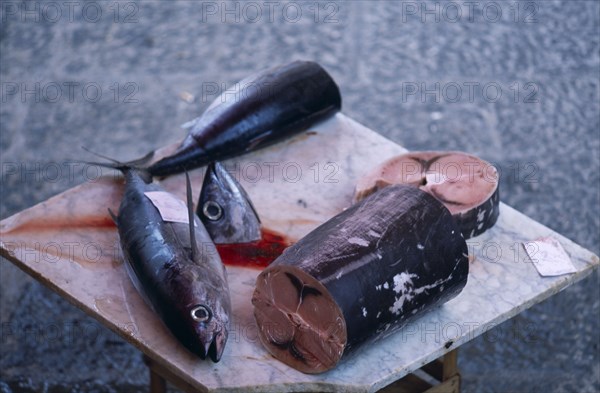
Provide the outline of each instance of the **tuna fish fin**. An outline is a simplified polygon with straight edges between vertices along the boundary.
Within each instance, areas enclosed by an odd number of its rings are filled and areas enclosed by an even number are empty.
[[[190,129],[194,127],[196,123],[200,120],[201,116],[200,116],[181,125],[180,127],[184,129]]]
[[[196,260],[197,252],[197,245],[195,236],[194,219],[195,215],[194,213],[193,206],[192,191],[191,184],[188,172],[186,170],[185,174],[186,178],[186,187],[187,201],[189,224],[190,236],[191,252],[192,260]]]
[[[124,164],[126,164],[137,169],[145,168],[149,163],[154,156],[155,155],[155,151],[154,150],[138,159],[129,161]]]
[[[251,151],[253,150],[272,134],[273,132],[272,130],[268,130],[256,136],[249,141],[249,144],[245,151]]]
[[[109,215],[110,215],[112,219],[116,226],[117,224],[118,218],[116,214],[109,208],[107,209],[109,213]]]
[[[146,168],[141,167],[141,165],[145,164],[154,156],[154,151],[139,159],[134,160],[127,162],[121,162],[112,158],[93,151],[89,149],[82,145],[82,149],[98,157],[111,161],[110,163],[90,162],[86,162],[86,164],[99,166],[109,168],[115,169],[123,172],[134,169],[138,174],[146,183],[150,183],[152,181],[152,177]]]

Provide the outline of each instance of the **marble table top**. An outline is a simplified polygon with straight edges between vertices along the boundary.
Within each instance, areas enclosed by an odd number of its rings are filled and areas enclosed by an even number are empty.
[[[442,306],[415,319],[403,328],[375,342],[368,342],[342,361],[334,370],[318,375],[305,375],[281,363],[269,355],[259,342],[250,300],[258,270],[229,266],[228,271],[233,307],[232,325],[228,342],[221,362],[202,361],[186,351],[170,334],[133,288],[123,266],[116,230],[109,219],[107,207],[117,211],[122,191],[122,179],[104,169],[104,174],[10,217],[0,222],[0,251],[3,256],[120,335],[158,363],[201,391],[227,392],[324,391],[371,392],[379,389],[477,336],[590,274],[599,264],[598,256],[502,203],[497,225],[482,235],[469,240],[470,271],[467,285],[460,295]],[[356,179],[382,161],[407,150],[339,113],[333,118],[290,140],[225,163],[226,167],[238,178],[251,196],[265,227],[283,233],[294,241],[351,204]],[[540,277],[521,244],[543,236],[551,236],[561,242],[578,272],[554,277]],[[185,189],[182,175],[162,181],[164,188],[184,198]],[[196,199],[199,192],[203,173],[202,169],[191,172]],[[174,146],[161,150],[160,155],[167,154]]]

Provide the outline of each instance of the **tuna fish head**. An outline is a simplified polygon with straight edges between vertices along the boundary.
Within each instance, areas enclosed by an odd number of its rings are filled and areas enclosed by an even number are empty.
[[[220,163],[212,163],[207,167],[196,213],[208,231],[214,243],[219,244],[230,244],[254,242],[261,239],[260,220],[247,194],[240,184],[225,169]]]
[[[188,347],[190,349],[204,359],[209,356],[215,363],[219,361],[223,353],[228,335],[228,319],[227,314],[221,305],[214,305],[211,307],[205,304],[197,304],[189,307],[189,316],[191,324],[194,329],[194,338]]]
[[[201,260],[203,270],[197,270],[198,265],[187,261],[169,277],[169,290],[173,295],[162,305],[163,319],[168,327],[183,345],[190,351],[202,359],[211,358],[215,363],[219,361],[223,353],[228,336],[229,320],[231,313],[231,304],[226,274],[223,266],[216,266],[213,260]],[[211,249],[209,254],[218,256],[216,249]]]

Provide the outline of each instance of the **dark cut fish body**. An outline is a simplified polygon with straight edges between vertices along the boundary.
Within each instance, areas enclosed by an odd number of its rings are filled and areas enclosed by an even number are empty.
[[[200,195],[196,213],[205,226],[215,244],[235,244],[255,242],[261,239],[261,226],[259,217],[248,195],[236,179],[228,173],[221,163],[211,163],[207,168]]]
[[[258,276],[252,300],[260,340],[273,356],[302,372],[318,373],[333,369],[343,356],[366,341],[380,339],[400,328],[424,312],[442,304],[458,295],[467,283],[469,266],[467,245],[456,222],[446,207],[431,195],[415,187],[396,184],[381,189],[335,216],[289,247]]]
[[[223,92],[200,117],[192,121],[190,133],[175,153],[158,161],[147,168],[151,176],[166,176],[203,166],[213,161],[220,161],[268,146],[307,129],[316,123],[332,115],[341,109],[341,97],[339,89],[332,77],[317,63],[304,61],[297,61],[270,69],[240,81],[234,89]]]
[[[154,191],[165,192],[159,185],[145,182],[135,170],[118,168],[123,171],[126,181],[126,188],[119,210],[118,217],[114,217],[117,225],[122,249],[125,257],[127,270],[138,291],[161,318],[164,323],[183,345],[203,359],[209,357],[216,362],[220,360],[227,339],[231,309],[226,272],[215,247],[201,222],[195,217],[195,226],[192,237],[189,224],[185,223],[164,221],[158,210],[145,193]]]

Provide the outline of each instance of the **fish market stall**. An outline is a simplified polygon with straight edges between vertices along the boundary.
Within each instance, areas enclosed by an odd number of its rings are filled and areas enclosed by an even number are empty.
[[[598,256],[500,202],[500,213],[494,227],[468,240],[469,270],[466,286],[457,297],[411,321],[401,329],[362,345],[331,370],[321,374],[309,375],[293,369],[271,356],[260,342],[251,302],[257,276],[262,271],[255,266],[227,265],[231,295],[232,317],[227,346],[219,363],[202,361],[182,347],[137,293],[125,271],[116,229],[107,210],[117,211],[123,190],[122,178],[108,171],[105,176],[73,188],[0,222],[1,250],[3,256],[123,337],[145,355],[152,368],[176,383],[200,391],[236,392],[255,391],[327,391],[372,392],[387,386],[590,274],[599,264]],[[223,162],[248,192],[265,228],[283,235],[291,242],[297,241],[318,226],[351,205],[357,180],[382,161],[406,152],[403,148],[342,114],[338,114],[306,132],[276,145]],[[541,239],[560,244],[573,264],[557,275],[541,276],[533,261],[562,260],[544,249]],[[166,190],[185,199],[185,175],[177,175],[160,181]],[[190,171],[195,201],[198,197],[204,169]],[[160,150],[157,158],[168,155],[176,146]],[[160,387],[160,379],[154,379],[154,387]]]

